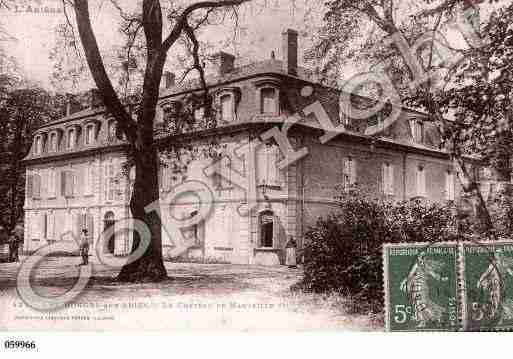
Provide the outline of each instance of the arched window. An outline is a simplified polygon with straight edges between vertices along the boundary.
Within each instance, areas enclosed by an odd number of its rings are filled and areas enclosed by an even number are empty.
[[[271,87],[265,87],[260,90],[260,113],[268,115],[278,115],[278,98],[276,89]]]
[[[269,211],[264,211],[260,213],[259,218],[259,229],[260,237],[259,244],[260,242],[260,247],[265,248],[274,248],[275,217],[273,211],[267,210]]]

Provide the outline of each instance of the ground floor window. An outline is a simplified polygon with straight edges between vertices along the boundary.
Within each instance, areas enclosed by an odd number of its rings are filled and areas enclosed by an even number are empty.
[[[105,214],[104,219],[104,231],[106,231],[110,229],[112,230],[112,234],[109,239],[108,237],[106,240],[105,251],[107,253],[114,254],[115,252],[115,242],[116,238],[115,233],[115,216],[113,212],[110,211]]]
[[[273,238],[274,236],[275,223],[274,219],[275,217],[273,211],[265,211],[260,213],[259,217],[260,237],[260,246],[263,248],[273,248],[274,246]]]

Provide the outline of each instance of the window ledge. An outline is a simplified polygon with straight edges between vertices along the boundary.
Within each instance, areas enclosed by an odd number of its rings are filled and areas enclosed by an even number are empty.
[[[278,248],[270,248],[263,247],[259,248],[255,248],[254,251],[255,252],[262,252],[266,253],[267,252],[274,253],[281,252],[282,250]]]
[[[221,251],[234,251],[234,248],[230,247],[214,247],[214,250]]]

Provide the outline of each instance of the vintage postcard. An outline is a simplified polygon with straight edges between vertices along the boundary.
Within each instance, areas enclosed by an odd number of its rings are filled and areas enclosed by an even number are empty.
[[[0,308],[0,332],[255,331],[433,332],[508,331],[513,329],[513,132],[510,119],[513,106],[513,5],[511,1],[444,0],[358,0],[212,0],[0,0]],[[6,341],[3,350],[32,349],[32,342]]]

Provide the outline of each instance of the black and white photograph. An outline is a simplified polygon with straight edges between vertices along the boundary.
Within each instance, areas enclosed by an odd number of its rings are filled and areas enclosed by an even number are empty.
[[[513,330],[513,72],[513,1],[471,0],[0,0],[0,333],[7,335],[0,352],[36,351],[39,343],[30,336],[39,332],[104,333],[168,332],[311,333],[319,332],[392,334],[413,333],[424,339],[430,333],[501,332]]]

